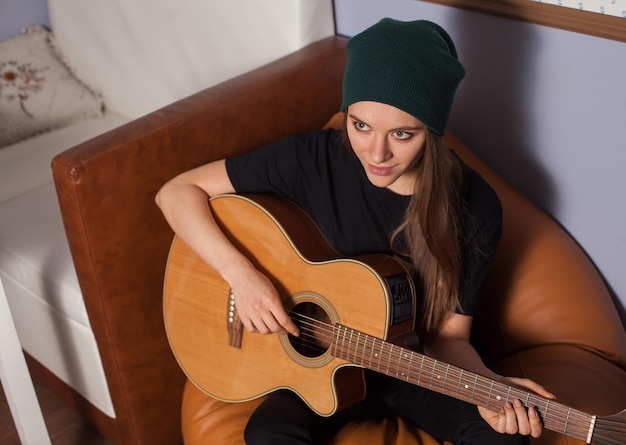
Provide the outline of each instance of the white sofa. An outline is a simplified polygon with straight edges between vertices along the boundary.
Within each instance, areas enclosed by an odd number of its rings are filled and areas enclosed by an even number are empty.
[[[108,390],[107,379],[85,306],[65,235],[50,168],[52,157],[66,149],[212,85],[267,63],[319,39],[335,34],[331,0],[213,0],[209,2],[186,0],[174,2],[167,0],[110,0],[95,2],[79,0],[49,0],[50,25],[58,47],[69,65],[84,83],[101,94],[106,109],[101,116],[82,119],[65,126],[15,143],[0,149],[0,273],[23,348],[34,362],[43,367],[107,417],[115,419],[117,414]]]

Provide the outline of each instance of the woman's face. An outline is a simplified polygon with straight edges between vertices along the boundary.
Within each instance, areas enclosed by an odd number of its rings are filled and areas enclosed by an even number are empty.
[[[392,106],[376,102],[362,101],[350,105],[347,110],[347,133],[353,150],[361,162],[369,180],[374,185],[381,188],[385,187],[398,194],[409,195],[413,193],[418,167],[425,144],[427,128],[418,120],[407,113]]]

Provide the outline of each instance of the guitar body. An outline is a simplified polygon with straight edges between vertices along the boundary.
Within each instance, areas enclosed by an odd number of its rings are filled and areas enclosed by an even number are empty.
[[[181,367],[191,381],[208,394],[218,399],[234,402],[250,400],[282,388],[287,388],[297,393],[317,413],[326,416],[362,398],[365,390],[361,367],[331,354],[330,345],[322,339],[312,348],[300,344],[292,336],[251,334],[245,331],[238,319],[228,284],[199,258],[184,242],[175,237],[168,260],[164,290],[164,315],[168,340]],[[272,281],[282,297],[284,306],[295,314],[304,314],[307,318],[311,312],[328,328],[340,323],[381,339],[399,338],[413,331],[415,310],[413,286],[409,274],[400,262],[387,255],[369,255],[353,259],[338,258],[317,228],[304,212],[288,201],[266,195],[225,195],[211,199],[210,205],[218,224],[230,240],[261,271]]]

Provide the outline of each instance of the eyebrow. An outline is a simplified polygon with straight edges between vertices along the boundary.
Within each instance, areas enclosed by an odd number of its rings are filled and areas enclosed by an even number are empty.
[[[415,126],[403,126],[396,128],[394,128],[387,131],[417,131],[425,129],[425,125],[420,123],[419,125]],[[364,120],[359,118],[359,117],[352,113],[348,113],[349,118],[353,120],[367,124],[368,123]]]

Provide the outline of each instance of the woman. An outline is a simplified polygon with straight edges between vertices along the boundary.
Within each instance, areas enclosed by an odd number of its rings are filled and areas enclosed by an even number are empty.
[[[424,351],[435,358],[491,378],[527,388],[551,399],[552,395],[532,380],[502,377],[487,368],[470,342],[471,324],[480,302],[480,293],[499,240],[502,220],[499,199],[483,179],[441,143],[456,89],[465,73],[449,35],[438,25],[425,21],[403,22],[385,19],[349,40],[343,91],[344,131],[321,130],[284,139],[240,157],[217,161],[185,173],[168,182],[157,195],[157,202],[174,231],[230,284],[239,316],[248,332],[263,334],[284,333],[299,335],[298,329],[284,309],[275,287],[224,236],[215,224],[206,197],[226,193],[272,192],[293,200],[311,216],[335,250],[346,256],[377,252],[400,255],[413,264],[423,297],[418,325]],[[316,416],[298,396],[286,390],[271,394],[254,412],[244,433],[248,444],[323,443],[349,421],[399,415],[414,422],[438,439],[456,443],[487,444],[517,444],[542,434],[541,420],[534,409],[526,409],[518,400],[495,413],[379,374],[366,372],[367,392],[365,400],[327,418]]]

